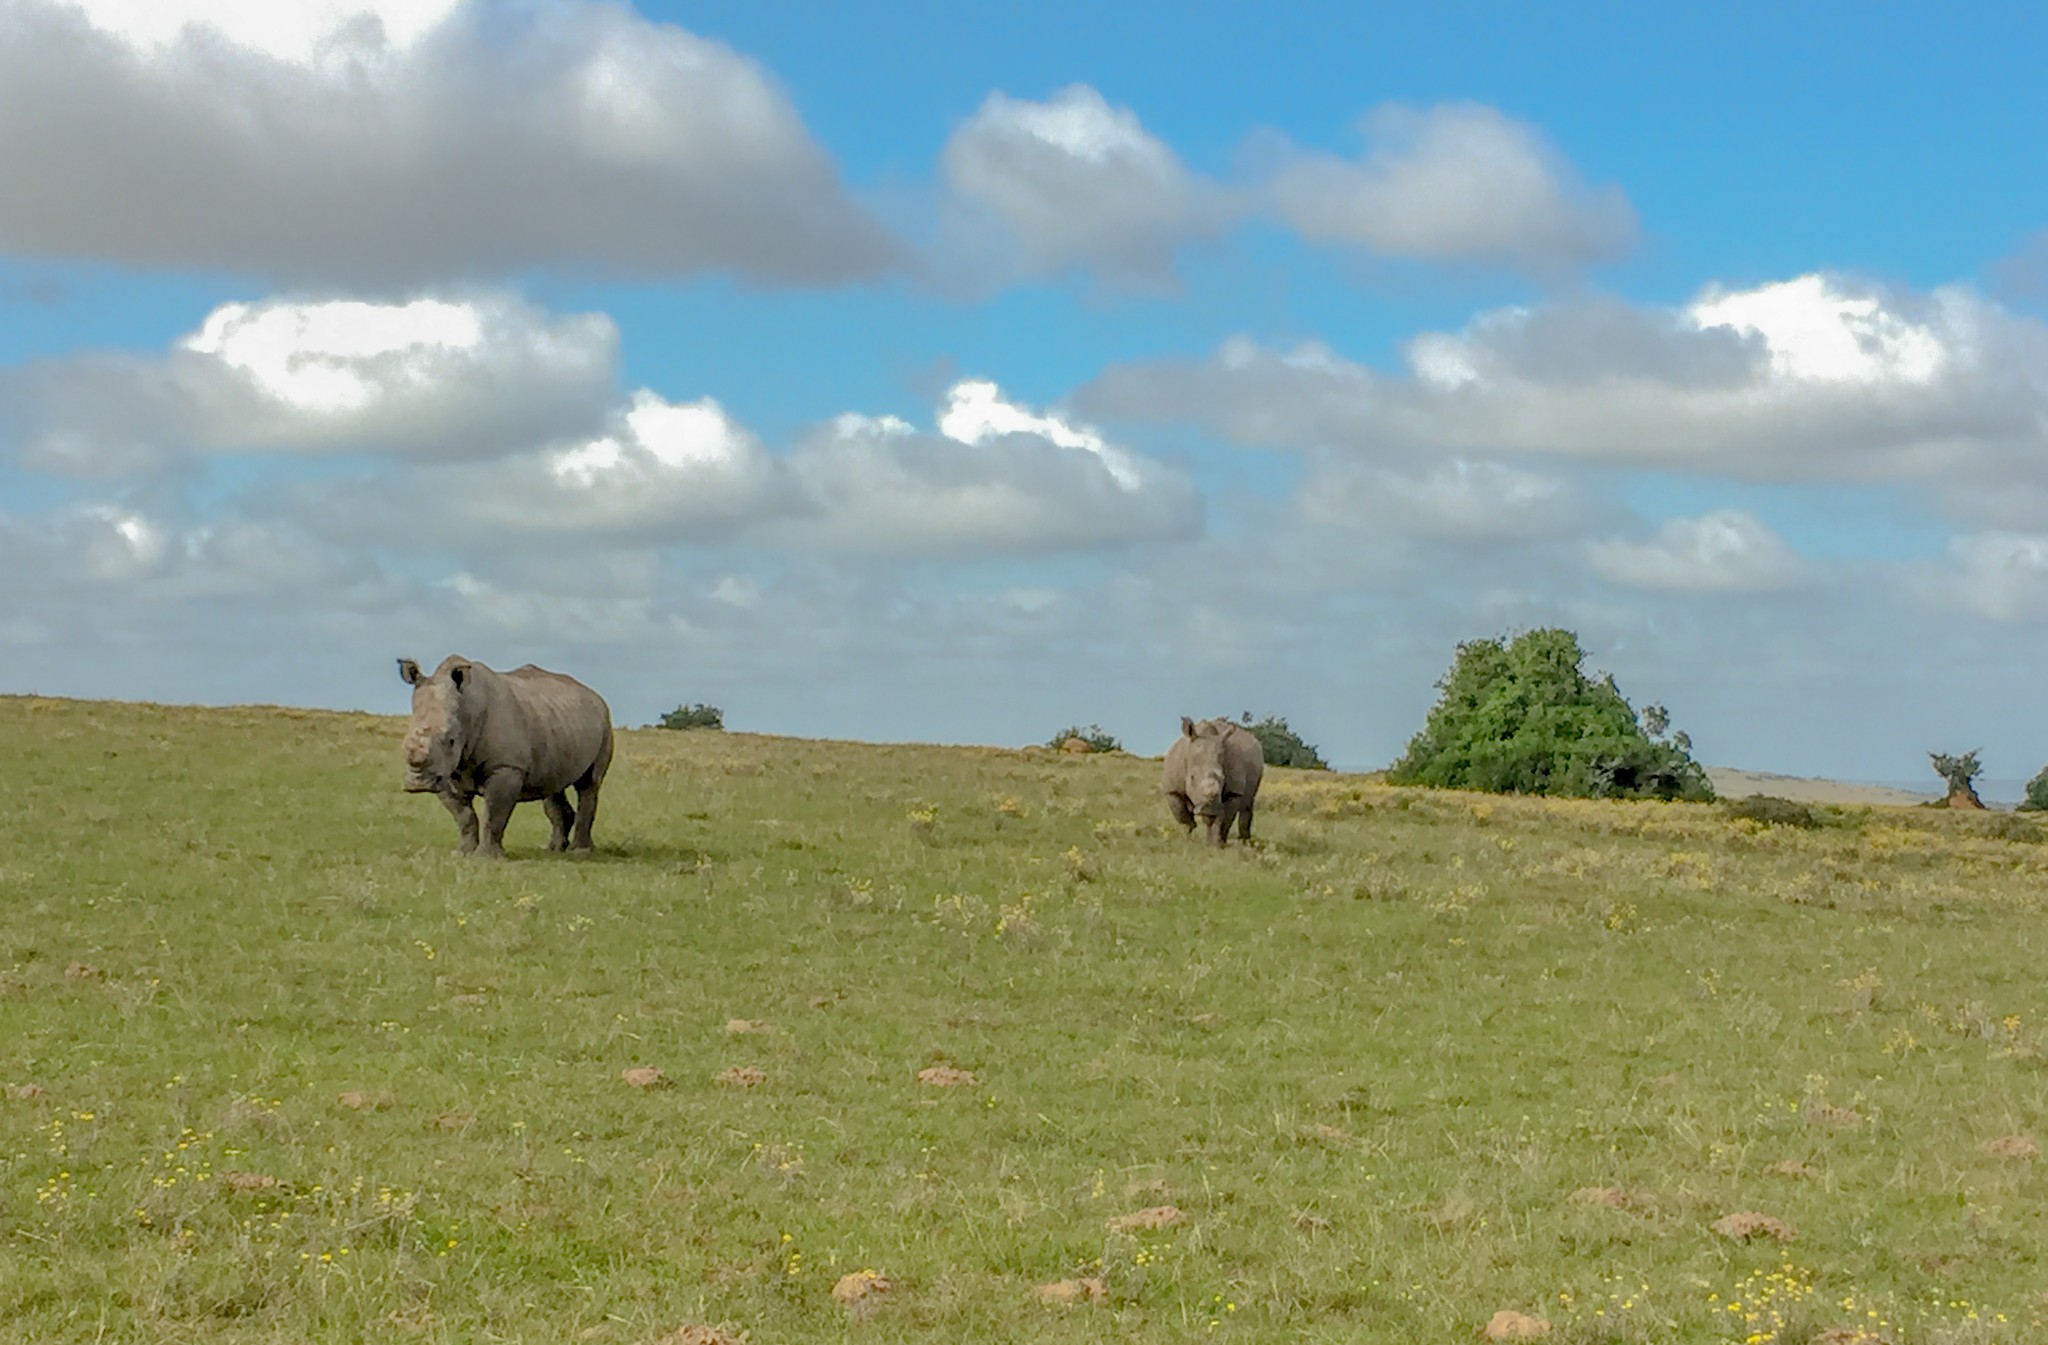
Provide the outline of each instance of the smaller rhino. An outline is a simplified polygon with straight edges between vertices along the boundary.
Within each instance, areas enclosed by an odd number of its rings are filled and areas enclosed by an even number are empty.
[[[1197,817],[1203,821],[1205,842],[1226,846],[1232,821],[1236,820],[1239,840],[1249,840],[1256,798],[1263,774],[1263,747],[1256,735],[1224,718],[1196,722],[1183,715],[1182,732],[1166,753],[1162,787],[1173,815],[1191,835]]]

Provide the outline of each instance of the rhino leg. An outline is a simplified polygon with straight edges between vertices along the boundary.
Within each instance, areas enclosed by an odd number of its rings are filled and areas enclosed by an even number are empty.
[[[544,807],[551,825],[551,833],[547,849],[556,852],[569,849],[570,829],[575,816],[564,790],[549,796],[544,800]]]
[[[459,854],[470,854],[476,850],[479,842],[479,824],[469,796],[458,794],[450,790],[444,790],[438,796],[457,823],[460,838]]]
[[[1186,795],[1178,793],[1168,793],[1167,799],[1171,813],[1175,819],[1188,833],[1192,832],[1196,820],[1195,815]]]
[[[1205,843],[1221,847],[1227,845],[1229,822],[1228,815],[1207,814],[1202,817]]]
[[[1238,836],[1241,841],[1248,841],[1250,837],[1254,810],[1251,805],[1245,805],[1239,809],[1237,820],[1238,824]]]
[[[510,817],[522,791],[524,777],[522,772],[515,770],[501,770],[494,773],[486,780],[482,791],[486,807],[483,841],[479,851],[487,858],[504,858],[502,842]]]
[[[575,822],[574,838],[570,848],[579,851],[589,851],[593,848],[592,829],[597,810],[600,786],[601,781],[590,780],[577,786],[577,804]]]

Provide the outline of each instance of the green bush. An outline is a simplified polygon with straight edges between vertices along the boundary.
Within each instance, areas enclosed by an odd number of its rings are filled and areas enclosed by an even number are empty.
[[[2018,806],[2018,811],[2048,811],[2048,766],[2044,768],[2027,782],[2025,793],[2025,798]]]
[[[1768,825],[1797,827],[1803,829],[1816,829],[1823,825],[1821,818],[1807,805],[1775,796],[1753,794],[1745,798],[1727,803],[1726,808],[1730,815]]]
[[[699,729],[723,730],[724,726],[722,712],[719,708],[699,703],[681,706],[662,715],[653,727],[676,730]]]
[[[1329,770],[1328,764],[1314,747],[1306,742],[1291,729],[1284,718],[1269,715],[1255,722],[1247,710],[1241,717],[1241,724],[1261,742],[1265,765],[1318,770]]]
[[[1086,743],[1091,753],[1121,752],[1122,746],[1119,741],[1095,723],[1085,727],[1071,726],[1054,735],[1046,745],[1056,750],[1062,749],[1069,740],[1077,738]]]
[[[1670,725],[1659,710],[1656,735],[1647,731],[1610,676],[1587,678],[1582,666],[1586,656],[1573,632],[1555,627],[1529,631],[1509,641],[1482,639],[1460,643],[1453,666],[1438,685],[1442,696],[1388,775],[1389,782],[1491,792],[1595,797],[1711,800],[1714,792],[1682,735],[1661,736]]]

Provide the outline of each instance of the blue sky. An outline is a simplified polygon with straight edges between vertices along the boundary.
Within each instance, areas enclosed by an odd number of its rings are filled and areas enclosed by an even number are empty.
[[[1504,6],[812,5],[343,0],[254,9],[218,0],[0,0],[0,180],[36,185],[0,196],[0,563],[29,578],[0,596],[0,690],[402,708],[391,658],[449,653],[584,672],[629,723],[688,699],[721,702],[735,727],[849,737],[1024,742],[1091,720],[1152,751],[1184,713],[1282,712],[1341,765],[1381,765],[1417,726],[1457,639],[1553,622],[1572,626],[1636,702],[1663,701],[1709,761],[1796,773],[1912,781],[1929,751],[1983,747],[1991,775],[2024,778],[2048,753],[2026,710],[2048,613],[2048,179],[2037,171],[2048,16],[2033,8]]]

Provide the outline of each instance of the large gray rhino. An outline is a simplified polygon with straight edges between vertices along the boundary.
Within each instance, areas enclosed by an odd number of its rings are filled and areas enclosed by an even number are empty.
[[[502,839],[515,804],[542,800],[552,827],[549,850],[589,850],[600,788],[613,756],[613,730],[608,704],[595,692],[575,679],[528,664],[506,674],[452,654],[427,677],[413,659],[398,659],[401,678],[413,688],[411,724],[404,741],[406,792],[435,792],[459,824],[461,852],[503,857]],[[480,795],[487,804],[481,839],[472,801]],[[574,786],[578,802],[573,814],[566,794]]]
[[[1249,840],[1257,792],[1263,776],[1263,747],[1256,735],[1224,718],[1196,722],[1183,715],[1182,732],[1166,753],[1162,786],[1174,817],[1191,833],[1198,816],[1203,822],[1205,840],[1220,847],[1226,845],[1232,820],[1236,821],[1240,840]]]

